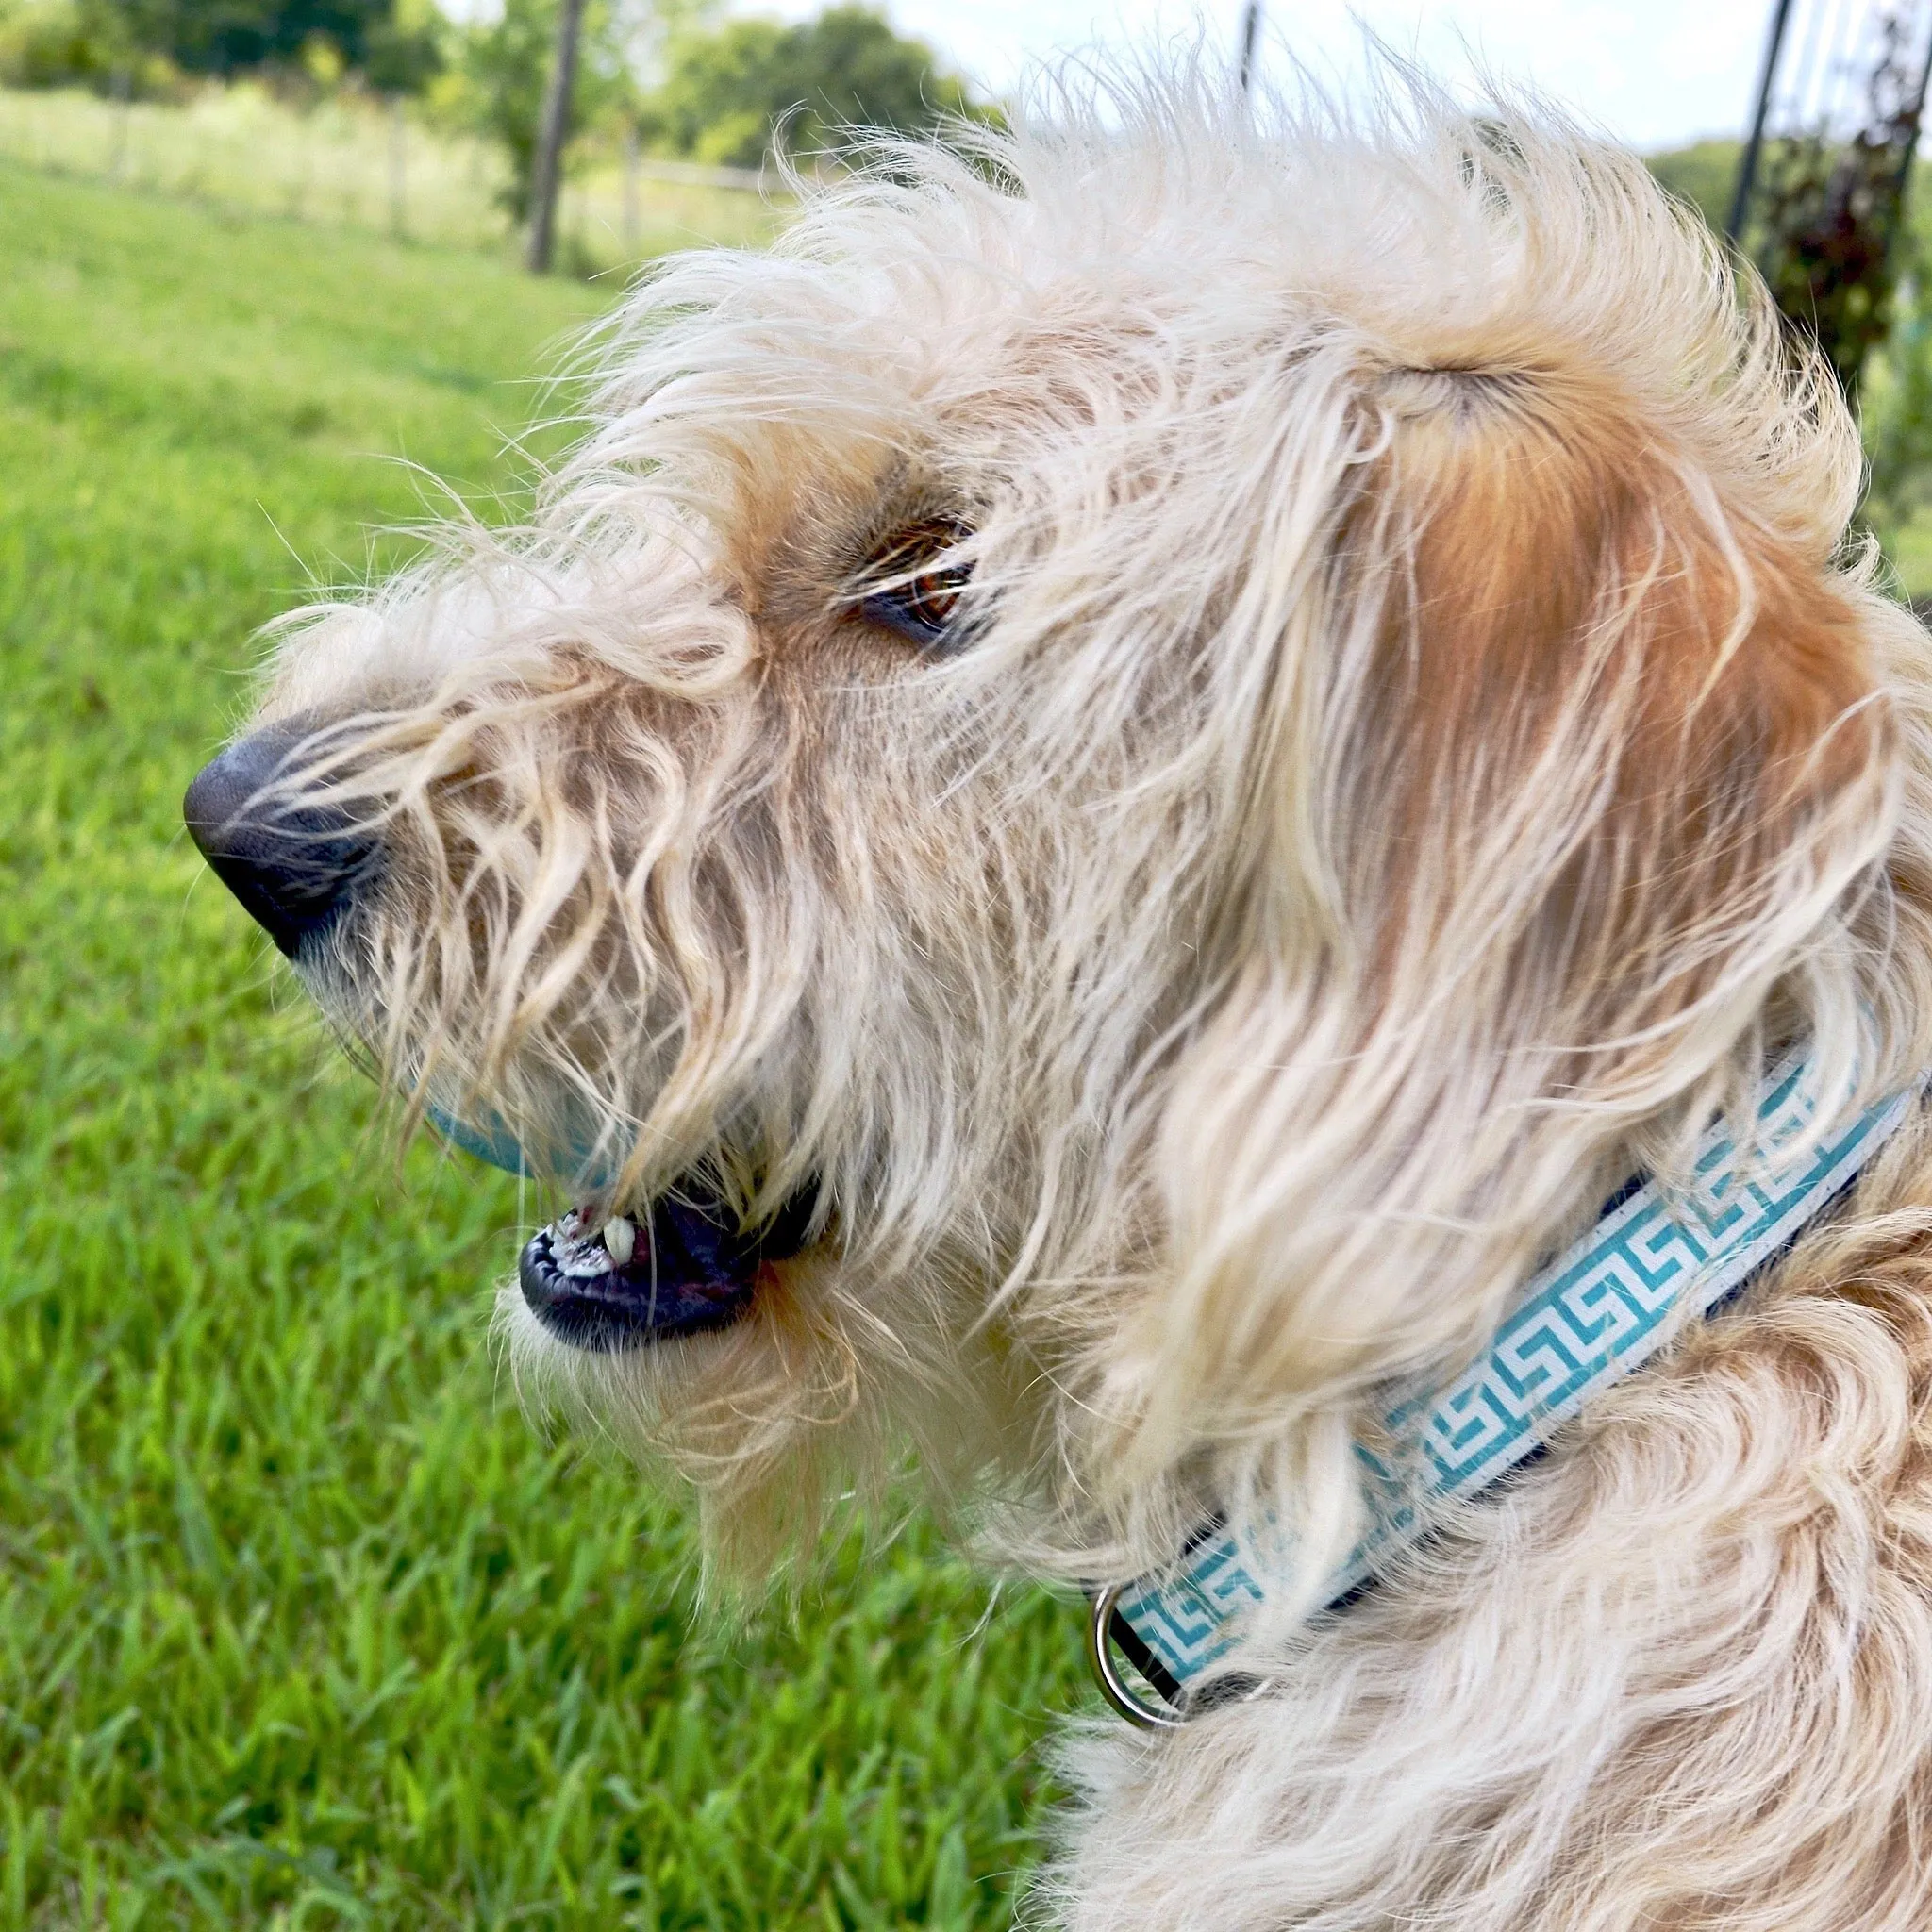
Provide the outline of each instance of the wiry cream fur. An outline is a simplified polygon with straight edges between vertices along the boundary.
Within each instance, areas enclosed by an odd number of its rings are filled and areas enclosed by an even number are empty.
[[[1532,1265],[1636,1165],[1673,1174],[1717,1108],[1746,1108],[1772,1053],[1808,1039],[1837,1114],[1932,1067],[1932,653],[1847,539],[1859,452],[1836,391],[1640,165],[1530,103],[1473,116],[1393,73],[1373,108],[1243,104],[1217,79],[1124,82],[964,161],[904,150],[808,204],[773,254],[685,256],[644,281],[599,341],[593,425],[526,531],[450,530],[436,561],[288,635],[266,713],[327,720],[303,781],[382,824],[389,871],[309,977],[408,1101],[502,1114],[565,1182],[590,1149],[601,1205],[636,1208],[699,1168],[756,1218],[816,1175],[824,1233],[731,1331],[619,1357],[574,1354],[503,1298],[518,1374],[690,1474],[721,1553],[756,1563],[906,1454],[1009,1556],[1060,1577],[1123,1576],[1165,1562],[1210,1507],[1266,1548],[1272,1595],[1234,1663],[1269,1688],[1151,1742],[1108,1724],[1071,1749],[1086,1795],[1043,1902],[1067,1926],[1902,1929],[1932,1920],[1924,1819],[1932,1797],[1932,1145],[1919,1128],[1743,1305],[1598,1402],[1544,1464],[1469,1510],[1345,1614],[1309,1618],[1312,1593],[1358,1520],[1349,1441],[1391,1379],[1447,1375],[1483,1342]],[[974,569],[959,647],[924,654],[857,611],[868,562],[903,526],[941,519]]]

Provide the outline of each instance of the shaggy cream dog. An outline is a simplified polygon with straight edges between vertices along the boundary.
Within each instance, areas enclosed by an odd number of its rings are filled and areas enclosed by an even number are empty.
[[[1932,651],[1848,538],[1859,448],[1839,396],[1639,163],[1530,104],[1471,114],[1393,73],[1374,108],[1245,108],[1214,80],[1123,83],[977,155],[898,151],[808,205],[773,253],[686,255],[643,281],[602,338],[591,427],[525,532],[452,528],[434,562],[289,631],[257,729],[198,780],[189,813],[211,857],[408,1107],[552,1179],[574,1208],[534,1239],[500,1314],[524,1388],[592,1415],[694,1482],[721,1561],[758,1566],[911,1456],[965,1529],[1035,1573],[1093,1582],[1171,1574],[1200,1524],[1224,1522],[1263,1583],[1212,1696],[1158,1735],[1108,1722],[1067,1747],[1084,1793],[1040,1905],[1068,1927],[1924,1932],[1932,1915],[1932,1141],[1917,1115],[1741,1298],[1598,1396],[1535,1465],[1451,1511],[1351,1604],[1324,1609],[1323,1582],[1365,1520],[1360,1455],[1392,1388],[1442,1385],[1482,1351],[1534,1270],[1633,1172],[1684,1187],[1709,1123],[1747,1118],[1778,1055],[1807,1053],[1823,1124],[1915,1086],[1932,1061]]]

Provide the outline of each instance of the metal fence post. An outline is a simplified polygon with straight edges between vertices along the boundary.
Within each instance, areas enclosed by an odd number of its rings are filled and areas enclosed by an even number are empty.
[[[114,70],[111,85],[114,107],[112,110],[112,133],[108,174],[111,179],[120,183],[127,174],[131,108],[131,73],[125,66]]]
[[[641,160],[639,137],[635,125],[627,125],[625,131],[623,160],[622,239],[626,258],[634,258],[638,252],[641,228]]]
[[[1740,244],[1757,174],[1776,71],[1792,0],[1776,0],[1766,48],[1750,133],[1740,164],[1726,232],[1733,244]]]
[[[1241,91],[1245,97],[1251,92],[1261,12],[1260,0],[1246,0],[1241,25],[1239,66],[1239,80]]]
[[[403,97],[399,92],[390,96],[389,176],[391,233],[400,238],[405,234],[406,211],[406,125]]]

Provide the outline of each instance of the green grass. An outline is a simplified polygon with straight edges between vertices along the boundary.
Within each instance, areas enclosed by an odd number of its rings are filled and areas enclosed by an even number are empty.
[[[250,83],[201,89],[179,102],[116,103],[77,90],[41,92],[0,88],[0,157],[52,172],[159,192],[240,214],[267,214],[492,252],[508,261],[516,246],[502,199],[508,165],[499,145],[451,132],[410,108],[402,129],[400,181],[393,169],[395,127],[382,105],[346,92],[300,108]],[[615,156],[588,139],[575,143],[558,210],[559,258],[575,269],[601,271],[696,241],[755,245],[769,240],[789,204],[739,189],[641,175],[627,198]]]
[[[416,1148],[398,1170],[371,1129],[373,1096],[323,1047],[285,979],[178,832],[181,788],[244,701],[251,628],[301,594],[305,569],[359,569],[373,525],[417,513],[409,458],[487,493],[513,485],[503,440],[536,406],[520,377],[605,297],[591,288],[515,278],[486,259],[205,210],[0,167],[0,1925],[970,1926],[1002,1923],[1046,1798],[1037,1748],[1053,1713],[1083,1701],[1074,1608],[1025,1591],[994,1598],[919,1528],[865,1559],[845,1546],[803,1602],[728,1627],[694,1607],[695,1554],[687,1514],[624,1469],[541,1441],[499,1388],[481,1335],[489,1291],[517,1239],[514,1186]]]

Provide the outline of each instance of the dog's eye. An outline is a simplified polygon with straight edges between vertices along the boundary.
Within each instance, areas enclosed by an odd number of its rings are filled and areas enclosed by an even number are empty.
[[[957,641],[961,598],[971,575],[971,565],[956,557],[957,548],[971,533],[961,525],[944,522],[926,522],[897,532],[867,563],[858,587],[857,609],[864,618],[924,649],[938,649]]]

